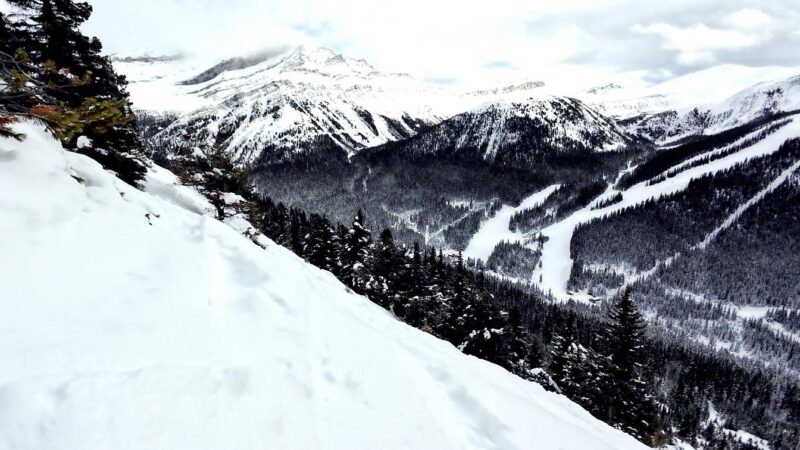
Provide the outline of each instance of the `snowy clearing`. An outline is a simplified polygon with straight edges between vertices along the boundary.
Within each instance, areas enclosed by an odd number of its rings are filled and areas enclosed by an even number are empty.
[[[558,189],[559,185],[552,185],[527,197],[516,207],[505,205],[491,218],[482,223],[478,231],[471,239],[466,249],[463,253],[464,257],[486,261],[496,246],[502,242],[521,242],[524,238],[523,233],[509,230],[509,226],[512,216],[521,211],[535,207],[542,203],[554,192]]]

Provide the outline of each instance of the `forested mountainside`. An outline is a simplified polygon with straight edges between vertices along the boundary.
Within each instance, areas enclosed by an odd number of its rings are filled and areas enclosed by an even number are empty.
[[[796,378],[768,368],[755,361],[744,361],[708,349],[705,345],[656,327],[646,327],[639,314],[620,303],[610,308],[571,303],[554,303],[524,287],[468,270],[460,257],[448,258],[434,248],[398,243],[387,228],[376,237],[363,225],[367,222],[361,212],[348,224],[334,223],[323,216],[254,196],[231,163],[198,155],[170,161],[186,180],[210,198],[220,218],[228,222],[240,221],[243,213],[257,229],[319,267],[331,272],[354,291],[363,293],[402,320],[450,342],[464,352],[499,364],[521,377],[542,383],[545,387],[562,392],[601,419],[627,430],[653,446],[679,437],[703,448],[748,449],[767,442],[742,429],[764,436],[779,449],[797,439],[793,419],[797,414]],[[632,383],[619,392],[619,378],[608,364],[609,350],[619,348],[618,335],[638,341]],[[719,307],[716,317],[731,316]],[[609,418],[609,411],[625,412]],[[227,194],[220,194],[219,189],[232,190]]]
[[[97,40],[85,37],[78,29],[93,11],[87,3],[15,0],[13,15],[0,14],[0,230],[0,244],[0,424],[0,449],[76,448],[87,449],[354,448],[545,448],[641,449],[654,436],[666,437],[655,420],[633,420],[632,394],[649,392],[641,381],[640,354],[623,351],[640,342],[640,320],[630,300],[621,300],[616,324],[634,328],[635,335],[607,333],[618,357],[609,360],[607,385],[620,394],[602,398],[611,406],[605,424],[565,397],[527,380],[537,376],[552,390],[545,373],[530,366],[528,325],[488,300],[484,279],[468,272],[463,264],[450,268],[440,256],[438,286],[454,289],[437,297],[452,339],[465,344],[456,349],[431,330],[417,331],[380,307],[417,301],[405,292],[399,300],[394,274],[408,272],[394,264],[406,257],[389,246],[391,233],[382,238],[384,280],[366,262],[370,233],[362,227],[348,241],[348,285],[334,279],[340,259],[329,259],[330,228],[304,240],[304,254],[324,271],[295,256],[259,232],[272,218],[267,200],[255,197],[240,172],[226,158],[199,152],[169,160],[180,172],[180,177],[154,164],[139,145],[123,78],[115,75]],[[386,291],[387,297],[370,299],[352,292],[370,286],[370,293]],[[499,364],[463,355],[459,350]]]
[[[505,167],[530,169],[545,163],[558,163],[559,159],[576,158],[596,152],[624,150],[630,139],[613,121],[601,115],[578,100],[566,97],[543,96],[522,100],[493,102],[449,119],[432,129],[406,140],[368,150],[370,154],[391,153],[391,158],[414,159],[428,156],[470,160],[483,160]]]
[[[251,167],[251,175],[258,190],[278,200],[323,212],[338,220],[345,221],[360,207],[378,228],[389,227],[396,230],[399,238],[408,243],[415,241],[463,251],[483,220],[495,210],[498,202],[518,203],[530,193],[555,183],[583,186],[588,183],[608,184],[631,156],[647,150],[649,144],[631,139],[613,123],[575,99],[546,96],[511,102],[494,102],[451,118],[410,138],[363,150],[349,160],[317,157],[279,164],[265,162]]]

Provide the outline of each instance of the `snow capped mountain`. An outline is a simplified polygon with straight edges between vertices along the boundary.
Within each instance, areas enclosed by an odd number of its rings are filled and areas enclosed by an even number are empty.
[[[435,127],[399,144],[402,152],[412,155],[437,154],[457,154],[467,157],[473,157],[501,164],[518,165],[535,164],[554,155],[565,152],[598,152],[613,151],[623,148],[631,140],[614,122],[600,114],[577,99],[547,95],[523,99],[505,100],[488,103],[447,120]]]
[[[453,346],[403,324],[363,297],[352,294],[329,273],[314,268],[264,237],[262,249],[231,227],[204,214],[212,207],[198,193],[177,184],[174,174],[152,167],[143,192],[126,185],[89,158],[65,151],[39,127],[27,123],[16,128],[29,136],[25,142],[0,140],[0,232],[15,239],[0,239],[0,357],[0,448],[7,449],[284,449],[586,449],[609,450],[646,449],[641,443],[595,419],[567,399],[514,376],[499,367],[461,353]]]
[[[646,116],[631,121],[628,130],[658,142],[667,142],[691,135],[712,134],[743,125],[766,116],[790,112],[800,109],[800,74],[777,82],[762,82],[741,91],[721,102],[706,106],[699,106],[684,112],[672,110]]]
[[[628,119],[644,115],[650,115],[670,111],[685,113],[693,109],[720,103],[737,93],[764,82],[777,82],[800,73],[800,67],[764,67],[758,68],[727,64],[713,67],[672,78],[666,81],[654,84],[636,85],[623,85],[611,83],[572,94],[605,115],[618,119]]]
[[[438,123],[458,109],[451,95],[438,87],[419,82],[403,74],[385,74],[377,72],[366,61],[346,58],[328,49],[302,47],[258,62],[252,61],[227,62],[182,82],[180,87],[188,96],[200,99],[206,106],[182,116],[153,139],[153,147],[170,152],[188,152],[197,147],[204,151],[217,150],[231,156],[236,163],[277,162],[288,160],[299,154],[317,151],[351,156],[360,149],[411,136],[428,126]],[[187,128],[195,131],[188,135],[183,132]]]

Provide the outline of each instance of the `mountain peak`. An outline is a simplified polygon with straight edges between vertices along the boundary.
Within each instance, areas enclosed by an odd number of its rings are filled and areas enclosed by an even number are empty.
[[[296,48],[288,53],[284,58],[282,65],[282,70],[289,71],[302,71],[315,72],[333,76],[366,75],[376,71],[373,67],[363,59],[354,59],[348,58],[328,48],[304,45]]]

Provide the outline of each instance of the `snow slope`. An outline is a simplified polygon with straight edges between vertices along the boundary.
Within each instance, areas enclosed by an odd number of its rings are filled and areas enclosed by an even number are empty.
[[[730,64],[725,64],[679,76],[660,83],[644,86],[622,86],[618,84],[611,84],[573,94],[602,113],[615,118],[624,119],[644,114],[648,115],[673,110],[683,114],[697,107],[702,108],[706,105],[714,105],[724,101],[737,93],[748,89],[760,83],[778,82],[792,76],[800,74],[800,67],[780,67],[776,66],[752,67]]]
[[[464,257],[478,260],[487,261],[496,246],[502,242],[521,242],[524,238],[523,232],[511,231],[509,227],[511,218],[517,213],[537,206],[544,202],[560,185],[553,185],[532,194],[523,200],[520,205],[516,207],[505,205],[492,217],[482,223],[478,231],[472,238],[463,253]]]
[[[660,110],[653,107],[641,112],[641,116],[631,121],[625,127],[629,133],[636,134],[664,144],[692,135],[713,134],[746,124],[767,114],[796,111],[800,108],[800,68],[796,68],[790,77],[774,81],[763,81],[743,89],[719,101],[711,103],[702,103],[697,100],[693,103],[675,103],[671,106],[667,103],[660,105]],[[691,106],[674,107],[681,104]]]
[[[598,449],[618,450],[646,448],[632,438],[596,420],[564,397],[545,392],[540,386],[515,377],[496,366],[462,354],[452,346],[405,325],[364,298],[348,292],[333,276],[310,266],[270,241],[263,250],[229,227],[203,214],[209,206],[194,192],[174,184],[174,177],[163,169],[150,172],[145,193],[129,187],[85,157],[65,152],[37,126],[23,125],[27,142],[0,140],[0,256],[0,449],[322,449]]]
[[[211,105],[209,100],[195,94],[193,87],[180,85],[179,82],[195,75],[207,66],[197,59],[177,56],[164,58],[149,58],[145,57],[118,59],[113,61],[114,68],[118,72],[125,75],[129,84],[127,88],[130,94],[135,109],[163,113],[169,112],[178,113],[187,113]]]
[[[566,290],[573,262],[570,256],[570,243],[575,229],[578,225],[613,213],[649,200],[673,194],[686,189],[692,179],[720,171],[752,158],[773,153],[788,139],[800,136],[800,120],[795,115],[791,122],[777,131],[751,146],[729,155],[683,171],[660,182],[649,185],[647,181],[639,183],[622,192],[622,201],[600,209],[592,209],[597,201],[574,213],[563,220],[543,229],[542,234],[549,238],[542,247],[541,266],[535,270],[531,280],[546,292],[551,292],[556,298],[565,299],[572,297]],[[786,171],[768,188],[773,190],[782,182],[786,180],[791,172]],[[598,198],[605,199],[617,192],[610,186],[608,191]],[[749,135],[718,151],[733,147],[748,139]],[[730,225],[723,222],[722,226]]]

